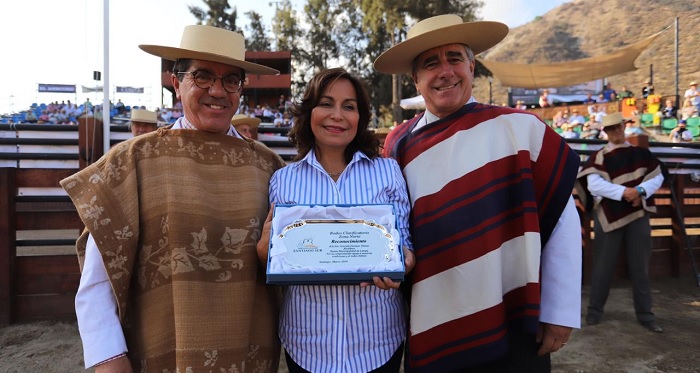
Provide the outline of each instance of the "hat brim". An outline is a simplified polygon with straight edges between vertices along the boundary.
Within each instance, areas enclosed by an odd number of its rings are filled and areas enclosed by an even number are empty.
[[[231,120],[231,125],[236,126],[246,124],[250,126],[252,127],[250,128],[257,128],[261,122],[260,118],[246,117],[244,118],[236,118]]]
[[[137,119],[131,119],[130,122],[144,123],[153,124],[157,124],[158,122],[153,120],[143,119],[135,118]]]
[[[404,41],[382,53],[374,62],[375,69],[380,72],[393,74],[410,73],[413,60],[422,53],[430,49],[447,44],[467,44],[476,55],[485,51],[502,41],[508,33],[508,28],[504,23],[489,21],[480,21],[478,22],[469,22],[450,26],[426,32]]]
[[[280,73],[278,70],[257,64],[232,58],[227,56],[173,47],[154,45],[145,45],[143,44],[138,47],[148,53],[162,58],[168,60],[175,61],[179,59],[194,59],[210,61],[230,65],[241,68],[247,73],[261,75],[276,75]]]

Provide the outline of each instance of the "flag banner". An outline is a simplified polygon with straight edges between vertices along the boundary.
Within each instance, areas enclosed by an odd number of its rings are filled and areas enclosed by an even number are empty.
[[[144,87],[123,87],[117,86],[116,88],[116,92],[119,93],[144,93]]]
[[[92,87],[88,87],[83,85],[82,87],[82,91],[83,93],[94,92],[103,92],[103,88],[102,86]]]
[[[76,85],[54,84],[38,84],[38,92],[65,93],[76,93]]]

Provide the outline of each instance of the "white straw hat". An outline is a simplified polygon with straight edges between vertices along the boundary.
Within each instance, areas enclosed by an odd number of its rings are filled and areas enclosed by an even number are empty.
[[[244,114],[237,114],[232,117],[231,124],[235,127],[239,125],[246,124],[250,125],[252,129],[253,128],[257,128],[261,122],[261,119],[254,117],[250,117]]]
[[[447,44],[466,44],[471,48],[475,55],[485,51],[497,44],[508,34],[509,29],[504,23],[488,21],[470,22],[464,22],[460,16],[449,14],[432,17],[419,22],[408,31],[406,40],[392,47],[380,55],[374,62],[375,69],[380,72],[393,74],[410,73],[413,60],[422,53],[430,49]]]
[[[195,59],[216,62],[239,67],[247,73],[262,75],[274,75],[279,74],[278,70],[261,65],[245,61],[245,40],[243,36],[235,32],[216,27],[201,25],[185,26],[181,40],[180,47],[174,47],[154,45],[139,45],[139,48],[148,53],[165,59],[174,61],[178,59]]]
[[[139,109],[131,109],[131,122],[152,123],[157,125],[157,113],[147,110]]]

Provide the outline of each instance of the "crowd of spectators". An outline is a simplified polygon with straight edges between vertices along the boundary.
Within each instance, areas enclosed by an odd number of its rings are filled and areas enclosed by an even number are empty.
[[[254,117],[260,119],[262,123],[271,123],[276,127],[292,127],[292,117],[290,111],[292,103],[285,95],[281,95],[276,106],[265,104],[252,107],[248,105],[247,99],[243,96],[241,105],[239,109],[239,113],[250,117]]]
[[[69,100],[38,104],[34,103],[27,109],[16,113],[3,115],[0,119],[0,123],[5,124],[21,123],[38,124],[78,125],[78,118],[84,115],[102,117],[103,113],[103,104],[94,105],[88,98],[83,104],[77,105]],[[123,118],[123,122],[127,122],[132,107],[125,105],[120,99],[116,104],[110,103],[110,118],[115,119]],[[134,106],[133,108],[139,109],[140,108],[145,109],[145,106]]]
[[[684,141],[692,141],[693,137],[687,127],[688,119],[700,116],[700,92],[697,88],[698,84],[694,81],[690,83],[690,87],[680,99],[681,107],[676,104],[674,99],[667,97],[664,101],[662,95],[655,93],[653,85],[647,80],[641,90],[640,102],[635,98],[635,94],[624,85],[619,93],[615,91],[609,81],[598,94],[588,93],[586,98],[583,102],[588,112],[585,117],[574,108],[570,114],[568,106],[563,106],[561,110],[549,111],[552,119],[545,119],[556,131],[566,138],[601,139],[608,139],[603,129],[602,122],[610,103],[617,103],[626,120],[625,136],[632,136],[644,133],[641,125],[661,128],[662,134],[669,134],[669,138],[675,142]],[[541,107],[555,109],[549,99],[549,90],[543,90],[538,102]],[[515,106],[521,109],[527,108],[522,101],[518,101]],[[700,131],[694,131],[696,137]],[[694,125],[700,121],[693,120]],[[676,128],[669,130],[676,124]]]

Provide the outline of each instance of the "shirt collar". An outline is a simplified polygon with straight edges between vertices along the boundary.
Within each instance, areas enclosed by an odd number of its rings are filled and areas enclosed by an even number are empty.
[[[306,156],[296,163],[297,167],[303,164],[307,164],[317,169],[324,170],[322,166],[316,157],[314,149],[311,149],[306,155]],[[348,167],[352,164],[364,159],[371,162],[372,161],[367,155],[360,151],[356,151],[347,167]]]
[[[437,116],[426,109],[425,113],[416,125],[414,129],[414,131],[419,128],[438,120],[442,119]],[[465,106],[471,103],[477,102],[475,98],[472,95],[469,100],[464,104]]]
[[[179,129],[198,130],[184,115],[176,120],[171,129]],[[235,129],[231,124],[226,135],[236,137],[240,139],[244,139]]]

